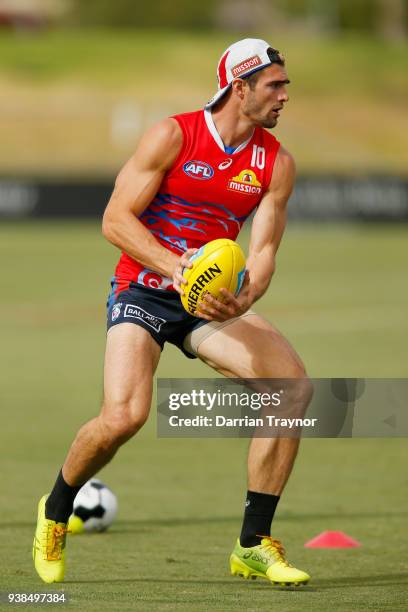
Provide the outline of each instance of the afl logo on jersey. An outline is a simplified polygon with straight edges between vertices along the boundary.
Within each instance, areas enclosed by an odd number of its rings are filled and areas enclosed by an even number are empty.
[[[208,164],[204,162],[195,160],[190,160],[183,165],[183,171],[190,177],[196,179],[202,180],[206,180],[211,179],[214,174],[213,168]]]

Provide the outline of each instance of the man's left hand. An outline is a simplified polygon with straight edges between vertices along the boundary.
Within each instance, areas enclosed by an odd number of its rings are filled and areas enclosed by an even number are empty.
[[[251,306],[254,300],[251,300],[249,296],[249,275],[247,270],[242,287],[238,296],[236,297],[223,287],[220,291],[222,297],[222,301],[215,298],[208,293],[200,304],[195,314],[200,318],[210,321],[215,321],[222,322],[239,316],[245,313]]]

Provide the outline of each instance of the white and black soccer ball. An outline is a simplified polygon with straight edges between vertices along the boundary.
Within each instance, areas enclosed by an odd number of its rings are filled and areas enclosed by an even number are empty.
[[[70,518],[68,528],[72,533],[80,533],[84,531],[91,532],[98,532],[105,531],[113,522],[117,514],[118,504],[115,494],[103,483],[99,480],[94,478],[87,482],[79,491],[74,501],[73,512]]]

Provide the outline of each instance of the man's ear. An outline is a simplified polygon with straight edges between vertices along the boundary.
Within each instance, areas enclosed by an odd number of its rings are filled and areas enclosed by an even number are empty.
[[[233,94],[237,96],[242,100],[244,96],[245,89],[247,86],[247,82],[242,79],[237,78],[232,82],[231,86]]]

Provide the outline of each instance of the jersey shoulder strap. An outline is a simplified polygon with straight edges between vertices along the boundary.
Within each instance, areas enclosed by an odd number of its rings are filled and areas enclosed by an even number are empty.
[[[204,127],[203,110],[174,115],[171,117],[177,121],[183,133],[183,144],[176,161],[172,166],[176,167],[178,161],[188,154],[189,149],[191,149],[197,138],[197,132]]]

